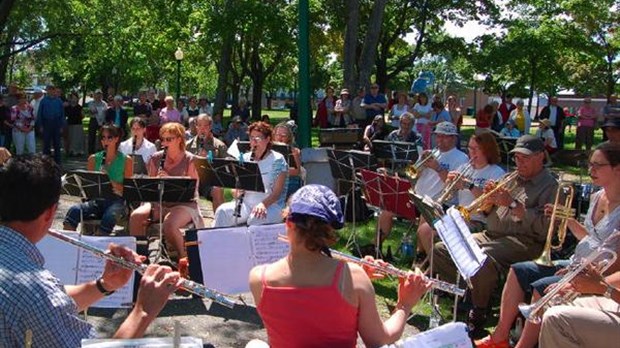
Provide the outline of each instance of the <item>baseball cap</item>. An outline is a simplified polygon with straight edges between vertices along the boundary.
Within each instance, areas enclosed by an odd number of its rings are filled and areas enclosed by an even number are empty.
[[[94,93],[95,94],[102,94],[102,91],[100,89],[96,89]]]
[[[349,95],[349,93],[348,89],[345,88],[341,90],[340,95],[346,94]]]
[[[541,139],[532,135],[523,135],[517,139],[516,145],[509,153],[521,153],[525,155],[530,155],[545,150],[544,144]]]
[[[620,128],[620,117],[609,117],[611,118],[607,118],[606,122],[601,126],[602,128],[611,127],[616,128]]]
[[[238,116],[234,116],[231,121],[232,122],[234,123],[238,123],[242,122],[241,117],[237,115]]]
[[[319,219],[330,225],[337,230],[344,226],[344,218],[339,200],[335,194],[326,186],[314,184],[310,184],[302,187],[291,196],[289,206],[289,212],[292,216],[299,215],[311,216]]]
[[[540,123],[546,126],[546,127],[550,127],[551,126],[551,122],[547,119],[543,119],[539,121],[541,122]]]
[[[447,121],[445,121],[436,125],[436,127],[434,133],[438,134],[451,135],[458,135],[457,127],[452,123]]]

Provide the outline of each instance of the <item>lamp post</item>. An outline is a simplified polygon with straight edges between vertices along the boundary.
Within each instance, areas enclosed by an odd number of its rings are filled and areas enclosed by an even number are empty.
[[[177,62],[177,74],[176,95],[176,99],[177,103],[180,98],[180,77],[181,71],[180,73],[181,65],[181,61],[183,60],[184,56],[184,55],[183,51],[182,51],[179,46],[174,54],[175,58]]]
[[[113,94],[116,95],[118,94],[117,89],[116,83],[117,79],[116,76],[117,72],[118,72],[116,67],[114,66],[111,71],[112,77],[112,86],[114,91]]]
[[[477,110],[478,88],[480,83],[485,81],[486,79],[486,75],[480,74],[475,74],[473,77],[475,86],[474,87],[473,113],[473,117],[475,118],[477,114]]]

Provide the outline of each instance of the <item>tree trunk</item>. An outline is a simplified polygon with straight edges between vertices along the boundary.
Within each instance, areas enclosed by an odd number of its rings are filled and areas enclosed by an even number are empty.
[[[383,15],[387,0],[376,0],[374,4],[367,28],[366,38],[365,39],[360,58],[359,71],[359,77],[358,81],[359,85],[368,88],[370,84],[370,78],[375,61],[379,39],[383,19]],[[379,86],[382,88],[385,86]]]
[[[213,110],[213,114],[221,113],[223,117],[223,112],[226,106],[226,89],[230,65],[229,63],[231,60],[234,41],[234,32],[233,28],[237,27],[233,23],[229,22],[236,17],[231,15],[234,5],[234,0],[227,0],[225,4],[223,18],[227,18],[227,22],[231,25],[223,26],[222,27],[225,32],[225,38],[222,42],[222,47],[220,53],[220,58],[217,66],[218,74],[218,78],[215,98]]]
[[[16,1],[14,0],[1,0],[0,3],[0,34],[2,34],[5,30],[9,15]]]
[[[357,84],[356,64],[357,56],[357,44],[358,38],[360,9],[359,0],[347,0],[346,6],[347,10],[347,21],[345,35],[343,65],[344,70],[343,75],[345,87],[349,89],[354,95]]]

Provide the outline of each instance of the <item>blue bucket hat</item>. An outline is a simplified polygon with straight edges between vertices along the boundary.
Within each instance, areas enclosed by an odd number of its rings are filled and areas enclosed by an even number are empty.
[[[312,184],[303,186],[291,196],[289,207],[289,213],[293,215],[305,215],[314,217],[319,219],[330,225],[334,228],[339,229],[344,226],[344,218],[339,200],[335,194],[327,187],[322,185]]]

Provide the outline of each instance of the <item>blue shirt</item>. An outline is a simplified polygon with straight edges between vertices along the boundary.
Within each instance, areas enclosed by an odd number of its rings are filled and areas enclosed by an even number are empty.
[[[96,338],[96,332],[92,326],[78,317],[78,310],[76,304],[71,297],[66,294],[64,287],[54,275],[43,267],[44,261],[43,257],[37,248],[21,234],[5,226],[0,226],[0,347],[23,347],[26,329],[32,330],[33,336],[33,347],[79,347],[83,338]]]
[[[37,123],[42,122],[42,126],[64,126],[66,122],[63,103],[61,99],[56,97],[52,97],[46,96],[40,102],[38,111],[37,116]]]
[[[370,94],[366,94],[363,100],[363,104],[368,105],[375,103],[387,104],[387,100],[383,94],[378,94],[377,96],[373,96],[369,93]],[[377,115],[383,114],[385,110],[365,109],[366,113],[366,116],[367,120],[371,120]]]

